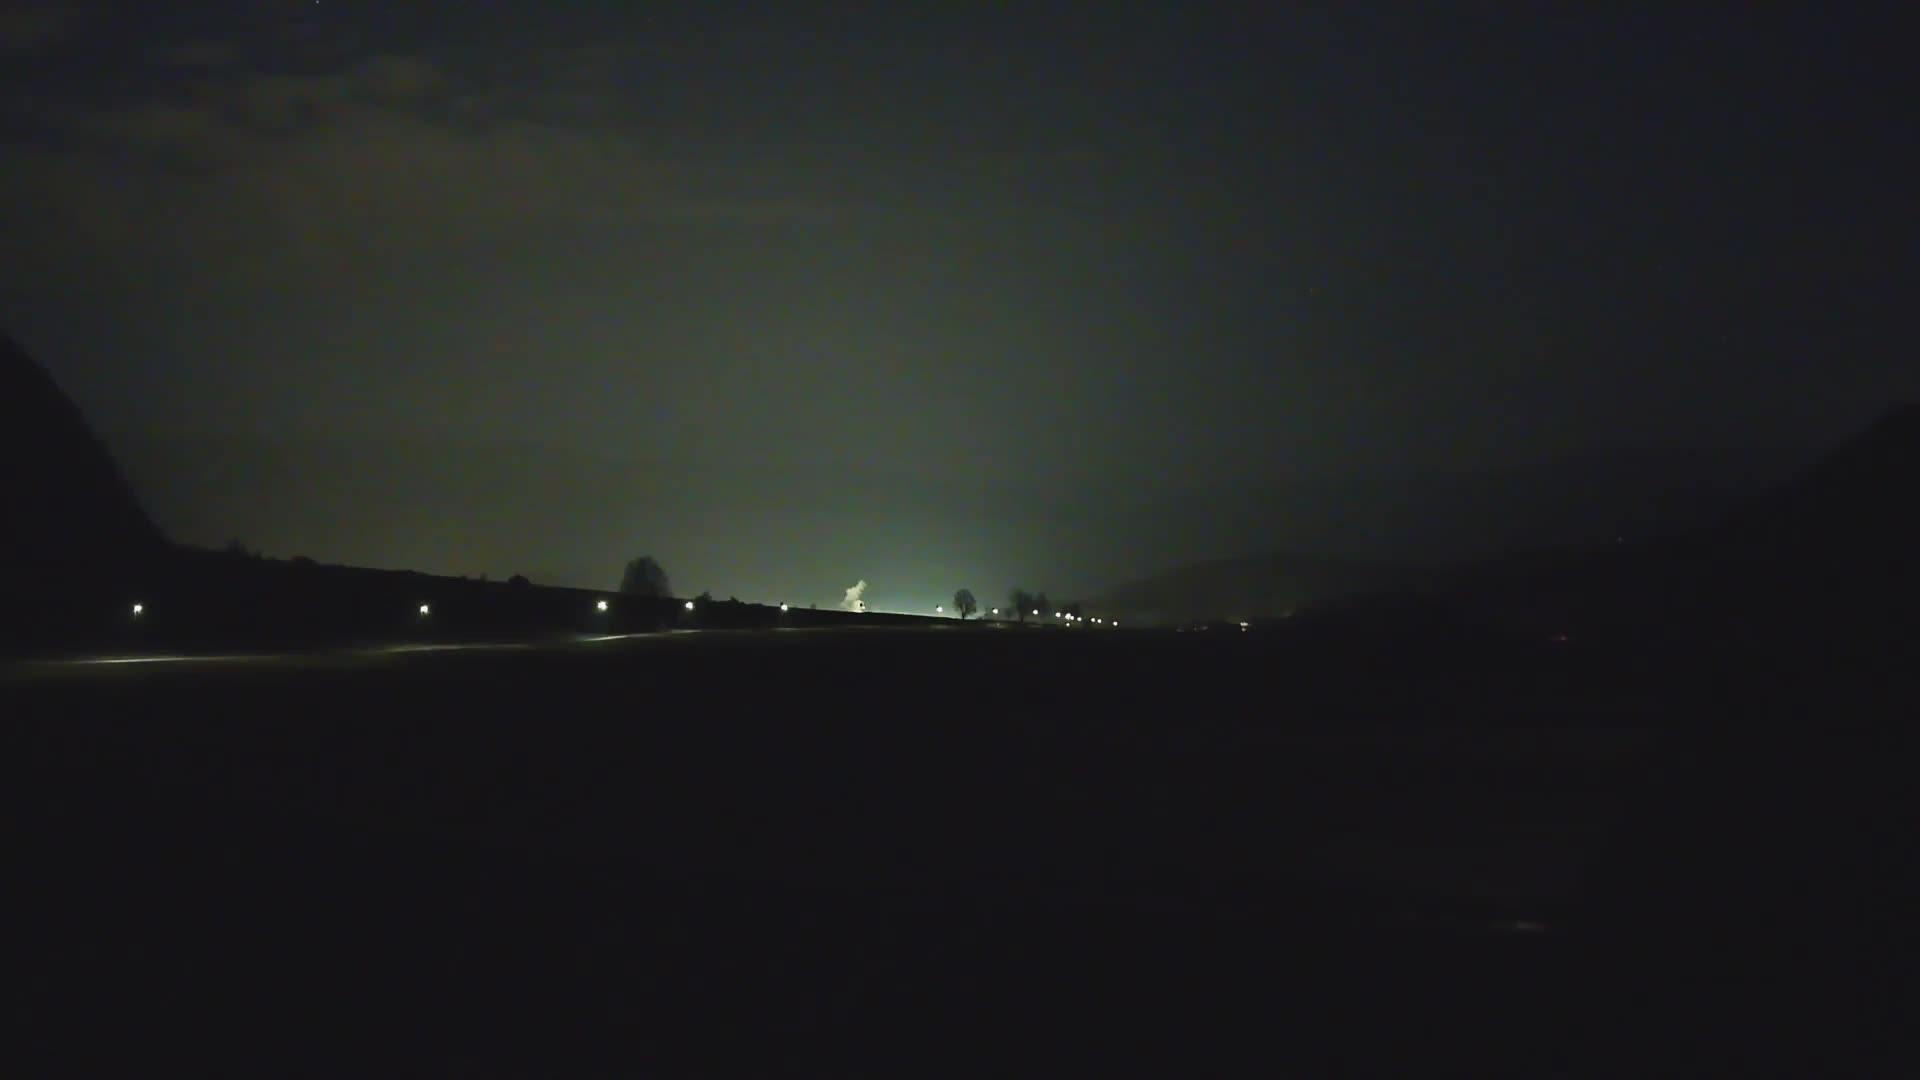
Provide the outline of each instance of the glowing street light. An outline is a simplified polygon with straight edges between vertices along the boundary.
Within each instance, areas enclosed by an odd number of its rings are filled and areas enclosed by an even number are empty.
[[[684,603],[685,610],[692,612],[695,608],[695,602],[690,600]]]
[[[789,612],[789,604],[784,602],[780,604],[780,611],[784,613]]]
[[[424,617],[430,615],[430,605],[426,603],[419,604],[418,611],[419,615]]]
[[[997,617],[1000,613],[1000,609],[996,608],[991,609],[991,614]]]
[[[1039,610],[1036,609],[1031,613],[1034,617],[1038,617],[1041,614]]]
[[[604,599],[601,599],[596,602],[596,610],[603,613],[609,610],[609,605],[608,601]]]
[[[944,605],[936,605],[935,609],[936,613],[944,613]]]
[[[141,616],[144,612],[144,604],[136,602],[131,605],[131,614],[136,617]]]

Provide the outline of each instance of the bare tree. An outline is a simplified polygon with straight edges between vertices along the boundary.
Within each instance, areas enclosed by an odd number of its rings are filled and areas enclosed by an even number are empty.
[[[1035,598],[1031,593],[1019,588],[1014,588],[1009,595],[1009,600],[1014,610],[1018,621],[1023,622],[1029,613],[1035,606]]]
[[[953,605],[963,621],[977,612],[978,608],[975,598],[969,589],[961,588],[954,594]]]

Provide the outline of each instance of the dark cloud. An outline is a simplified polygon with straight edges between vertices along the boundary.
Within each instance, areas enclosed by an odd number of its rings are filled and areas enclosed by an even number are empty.
[[[193,39],[169,43],[155,49],[154,54],[161,63],[173,67],[185,69],[206,69],[227,67],[238,62],[241,56],[241,48],[234,42],[209,39]]]
[[[539,101],[510,87],[491,87],[489,123],[460,123],[451,108],[468,89],[430,57],[386,55],[341,69],[310,74],[244,72],[198,83],[187,92],[66,111],[60,121],[65,143],[22,154],[1,183],[16,205],[67,206],[72,217],[112,223],[126,243],[198,235],[197,253],[216,251],[229,263],[251,256],[334,264],[337,249],[371,233],[388,243],[438,235],[477,223],[565,226],[721,221],[781,222],[843,209],[718,164],[687,160],[651,145],[639,135],[609,127],[549,124],[515,114],[537,110]],[[140,220],[157,200],[173,208],[166,221]]]
[[[28,0],[9,0],[0,3],[0,55],[38,52],[61,42],[77,31],[80,20],[76,9],[70,5],[32,2]]]

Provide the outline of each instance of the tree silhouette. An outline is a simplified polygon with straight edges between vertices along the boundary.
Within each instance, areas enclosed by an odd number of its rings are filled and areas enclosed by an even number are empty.
[[[975,598],[969,589],[963,588],[954,593],[953,605],[963,621],[973,615],[978,609]]]
[[[1031,593],[1019,588],[1014,588],[1009,595],[1009,600],[1013,608],[1018,621],[1023,622],[1029,613],[1035,606],[1035,598]]]
[[[632,560],[626,565],[619,591],[625,595],[659,598],[666,598],[672,595],[668,577],[659,563],[650,556],[642,556]]]

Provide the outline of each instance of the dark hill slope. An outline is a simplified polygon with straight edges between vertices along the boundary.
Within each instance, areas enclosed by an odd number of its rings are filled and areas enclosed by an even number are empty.
[[[0,469],[4,469],[4,513],[0,515],[0,556],[7,568],[1,590],[15,604],[36,608],[52,596],[110,590],[142,574],[143,568],[167,550],[166,540],[141,507],[106,448],[48,374],[11,338],[0,332]]]
[[[1893,410],[1788,483],[1748,501],[1707,527],[1655,541],[1534,561],[1531,565],[1492,563],[1454,580],[1448,594],[1467,608],[1541,629],[1598,628],[1639,637],[1679,635],[1689,638],[1859,641],[1888,635],[1912,636],[1913,612],[1920,607],[1920,575],[1914,563],[1920,533],[1920,406],[1907,405]]]

